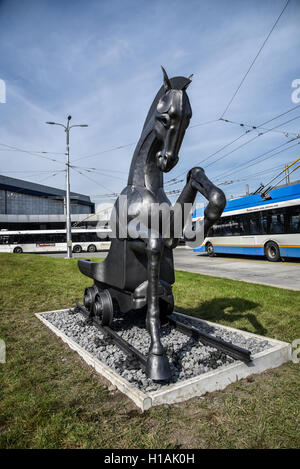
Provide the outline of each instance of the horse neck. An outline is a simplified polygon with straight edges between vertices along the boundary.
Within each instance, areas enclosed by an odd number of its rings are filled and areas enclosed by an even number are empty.
[[[128,179],[128,185],[144,187],[152,192],[156,193],[158,189],[163,187],[163,174],[156,166],[156,161],[155,156],[161,147],[161,142],[158,141],[152,128],[147,134],[143,133],[138,143],[133,156]]]

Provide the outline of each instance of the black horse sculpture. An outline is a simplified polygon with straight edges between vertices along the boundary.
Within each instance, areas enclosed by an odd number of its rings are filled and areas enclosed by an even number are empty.
[[[174,226],[180,222],[182,227],[186,225],[187,219],[186,210],[169,210],[170,231],[167,237],[161,227],[161,219],[158,229],[152,229],[149,213],[156,204],[163,204],[171,209],[171,204],[163,189],[163,173],[168,172],[176,165],[181,144],[192,115],[191,109],[186,90],[191,82],[191,78],[179,77],[169,78],[163,68],[164,81],[150,108],[138,143],[133,156],[127,186],[115,203],[113,216],[118,228],[115,238],[111,240],[110,250],[104,262],[96,263],[85,260],[78,260],[79,268],[82,273],[94,279],[94,286],[85,289],[84,304],[91,315],[101,320],[102,325],[110,325],[116,308],[123,313],[136,309],[147,308],[146,325],[151,337],[151,343],[147,359],[146,375],[153,380],[168,380],[170,376],[170,366],[160,339],[160,327],[167,321],[167,317],[173,310],[174,303],[171,286],[175,282],[172,249],[177,246],[180,236],[173,237]],[[204,237],[210,227],[221,215],[226,203],[224,193],[207,178],[202,168],[196,167],[188,171],[186,184],[175,205],[180,208],[184,208],[184,204],[192,204],[198,191],[209,201],[204,215]],[[137,218],[143,222],[138,224],[137,233],[133,236],[130,229],[130,223]],[[126,195],[127,206],[121,204]]]

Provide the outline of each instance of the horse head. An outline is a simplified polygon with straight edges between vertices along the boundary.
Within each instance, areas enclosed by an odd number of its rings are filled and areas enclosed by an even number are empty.
[[[164,68],[162,66],[164,81],[163,88],[164,92],[157,105],[155,114],[154,129],[157,139],[162,143],[161,148],[156,154],[156,164],[159,170],[163,172],[169,172],[177,163],[179,158],[178,156],[181,145],[192,115],[192,111],[186,91],[187,87],[191,82],[191,77],[187,78],[183,78],[176,84],[173,79],[169,79]]]

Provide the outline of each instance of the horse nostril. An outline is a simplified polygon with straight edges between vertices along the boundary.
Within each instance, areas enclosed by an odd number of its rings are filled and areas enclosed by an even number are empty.
[[[168,159],[168,155],[167,154],[162,152],[163,151],[158,151],[156,155],[157,159],[162,159],[164,160]]]

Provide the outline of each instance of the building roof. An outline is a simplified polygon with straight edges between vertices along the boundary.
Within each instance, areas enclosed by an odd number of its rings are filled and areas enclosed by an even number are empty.
[[[13,178],[6,176],[0,175],[0,189],[8,190],[16,192],[20,192],[33,195],[55,198],[59,199],[63,199],[65,195],[65,190],[59,189],[44,185],[22,180]],[[77,193],[71,192],[71,199],[76,200],[83,204],[92,204],[91,200],[89,196]]]

